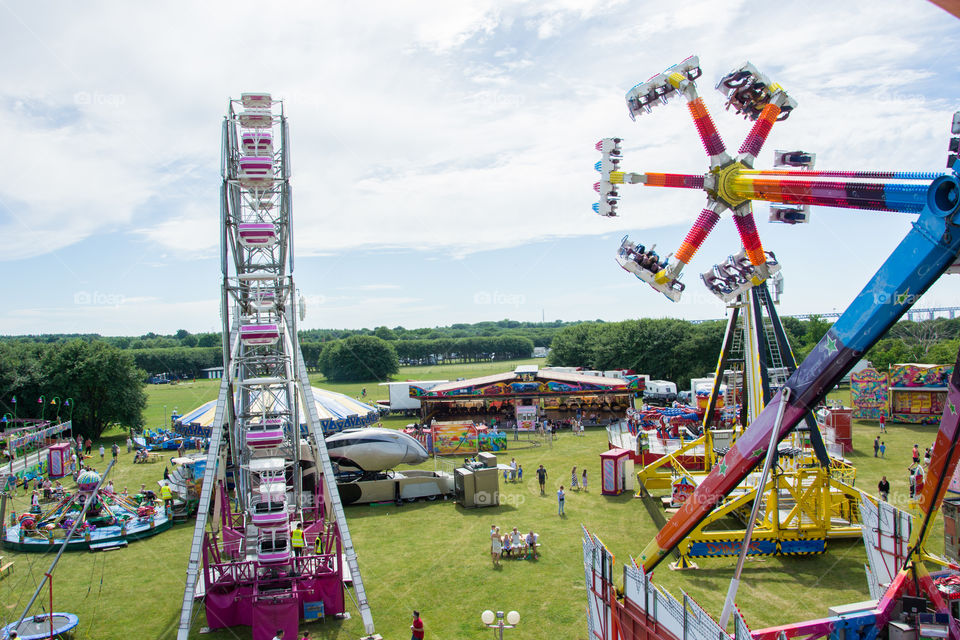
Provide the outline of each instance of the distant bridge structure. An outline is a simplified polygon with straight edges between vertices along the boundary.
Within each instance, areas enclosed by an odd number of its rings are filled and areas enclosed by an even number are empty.
[[[939,315],[944,314],[950,319],[954,319],[960,310],[960,306],[943,306],[939,307],[911,308],[905,315],[909,321],[925,320],[929,320],[933,319]],[[823,319],[835,319],[840,317],[841,312],[833,312],[798,314],[785,314],[780,317],[789,317],[801,320],[809,320],[815,317]],[[725,317],[715,319],[704,319],[690,321],[695,324],[713,321],[725,321]]]

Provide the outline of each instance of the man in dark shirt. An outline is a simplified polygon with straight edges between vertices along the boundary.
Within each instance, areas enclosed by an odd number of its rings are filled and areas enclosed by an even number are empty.
[[[547,476],[547,472],[542,463],[536,471],[540,488],[541,495],[545,495],[545,483]]]
[[[878,485],[878,490],[880,497],[882,501],[888,501],[890,486],[886,476],[883,476]]]

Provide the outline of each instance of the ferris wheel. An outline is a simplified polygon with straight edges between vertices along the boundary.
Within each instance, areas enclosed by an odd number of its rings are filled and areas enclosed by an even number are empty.
[[[230,102],[223,124],[221,166],[221,315],[223,324],[224,376],[218,398],[189,565],[178,638],[186,640],[192,621],[194,595],[215,590],[218,597],[206,599],[207,627],[218,628],[245,624],[253,627],[254,637],[268,637],[280,626],[293,638],[306,603],[323,602],[326,615],[345,611],[342,554],[352,575],[356,602],[367,634],[374,633],[372,620],[297,337],[291,218],[289,131],[282,103],[267,93],[245,93]],[[216,515],[208,531],[207,518],[212,503]]]

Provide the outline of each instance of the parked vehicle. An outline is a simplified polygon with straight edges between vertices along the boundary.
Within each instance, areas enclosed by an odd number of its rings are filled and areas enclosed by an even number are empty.
[[[653,404],[669,404],[677,400],[677,387],[675,383],[669,381],[659,380],[651,380],[646,383],[646,387],[643,394],[644,403]]]

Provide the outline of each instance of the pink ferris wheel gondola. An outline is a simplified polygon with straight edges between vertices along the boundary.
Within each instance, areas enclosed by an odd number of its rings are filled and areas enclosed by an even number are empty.
[[[258,527],[273,527],[287,523],[288,517],[285,487],[276,484],[272,485],[261,485],[259,493],[254,497],[249,510],[251,523]]]
[[[249,423],[246,435],[246,440],[247,446],[256,449],[261,449],[274,448],[282,444],[284,437],[284,421],[278,417],[257,422]]]
[[[250,294],[250,304],[253,309],[257,311],[269,311],[274,309],[276,304],[276,293],[274,290],[256,289]]]
[[[262,92],[247,92],[241,94],[241,104],[248,109],[252,108],[269,109],[272,107],[272,97],[270,93]]]
[[[240,340],[247,346],[251,346],[270,345],[276,343],[280,336],[280,330],[278,325],[273,322],[268,324],[249,324],[240,326]]]
[[[274,179],[274,166],[272,157],[253,156],[245,156],[240,158],[239,163],[239,179],[242,186],[251,189],[263,189],[272,186]]]
[[[285,525],[260,529],[257,541],[257,561],[262,564],[276,564],[289,562],[292,556],[289,527]]]
[[[241,134],[240,144],[241,150],[244,155],[253,156],[272,156],[274,152],[272,134],[268,131],[258,129],[251,131],[246,131]]]
[[[268,108],[248,108],[237,116],[239,122],[242,127],[250,129],[263,129],[272,127],[273,123],[273,116],[272,111]]]
[[[271,223],[240,223],[238,227],[240,243],[247,247],[269,247],[275,245],[277,241],[276,227]]]

